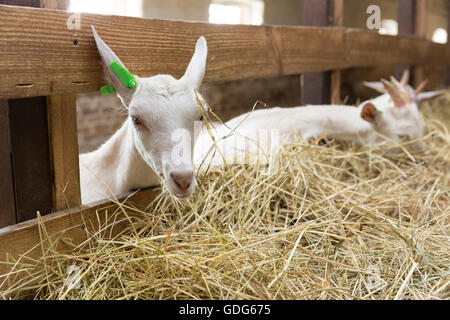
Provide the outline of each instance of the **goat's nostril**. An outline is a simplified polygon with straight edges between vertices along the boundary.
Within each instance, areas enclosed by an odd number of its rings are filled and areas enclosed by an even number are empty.
[[[187,190],[191,185],[193,181],[193,171],[189,171],[185,170],[187,171],[178,171],[172,172],[171,171],[170,176],[177,187],[182,190]]]

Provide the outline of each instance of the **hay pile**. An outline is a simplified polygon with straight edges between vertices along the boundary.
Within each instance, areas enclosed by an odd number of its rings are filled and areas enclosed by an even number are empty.
[[[326,145],[299,143],[282,151],[280,171],[266,176],[258,168],[237,166],[224,171],[211,171],[205,176],[200,176],[198,191],[188,202],[178,203],[165,193],[152,202],[147,210],[138,213],[137,220],[120,235],[112,239],[101,234],[92,234],[89,240],[70,254],[51,250],[33,266],[18,264],[13,272],[21,270],[26,279],[13,285],[6,291],[0,292],[0,297],[50,299],[449,299],[450,295],[450,180],[450,99],[444,99],[422,108],[427,130],[424,140],[428,148],[427,154],[383,156],[385,150],[343,146],[331,142]],[[67,281],[67,269],[75,265],[81,282]],[[39,283],[33,286],[26,282],[33,279]]]

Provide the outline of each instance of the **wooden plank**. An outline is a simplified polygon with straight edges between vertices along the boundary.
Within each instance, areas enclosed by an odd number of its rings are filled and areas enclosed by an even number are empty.
[[[81,202],[79,164],[78,144],[77,133],[76,102],[76,95],[54,95],[47,98],[47,108],[49,132],[50,150],[52,180],[53,210],[56,211],[68,208],[79,206]]]
[[[1,197],[0,206],[0,228],[17,223],[16,216],[14,189],[13,170],[11,158],[11,148],[9,132],[10,132],[9,117],[9,111],[7,103],[7,100],[0,100],[0,182],[0,193]]]
[[[427,23],[428,25],[427,17],[428,9],[427,11],[428,5],[428,0],[415,0],[415,34],[417,37],[425,39],[427,34]],[[414,67],[413,78],[413,83],[416,88],[425,80],[425,70],[423,65],[418,65]]]
[[[333,0],[333,25],[336,26],[343,26],[344,24],[344,0]]]
[[[447,18],[448,22],[447,29],[448,34],[447,47],[450,48],[450,1],[447,1]],[[450,86],[450,68],[448,65],[446,69],[445,80],[445,84],[446,86]]]
[[[302,74],[301,79],[301,105],[316,105],[329,104],[331,101],[331,72],[324,72],[322,73],[306,73]]]
[[[25,254],[27,258],[21,258],[20,263],[30,263],[31,259],[37,259],[42,256],[42,252],[48,247],[50,243],[59,239],[57,243],[57,249],[62,251],[72,249],[87,239],[87,232],[101,232],[104,234],[114,236],[124,229],[129,224],[134,212],[138,210],[143,210],[161,193],[159,188],[148,189],[132,194],[123,195],[118,197],[119,202],[103,201],[69,211],[53,213],[42,218],[43,225],[45,226],[45,231],[49,238],[41,237],[40,227],[38,219],[34,219],[20,224],[0,229],[0,262],[15,261]],[[0,263],[0,286],[5,277],[1,277],[10,270],[8,265]],[[122,210],[128,207],[127,214]],[[124,205],[124,199],[128,200]],[[112,225],[108,228],[105,228],[107,225]]]
[[[305,105],[314,104],[312,105],[325,104],[329,104],[331,100],[332,91],[331,86],[331,72],[322,72],[320,73],[305,73],[301,75],[301,104]],[[307,26],[316,26],[323,27],[332,25],[334,21],[334,0],[304,0],[304,24]]]
[[[40,211],[43,215],[52,211],[52,180],[50,170],[49,143],[48,135],[46,97],[37,97],[35,98],[26,98],[9,100],[10,135],[14,175],[17,221],[20,222],[37,217],[35,212]]]
[[[331,103],[334,104],[339,105],[342,103],[341,98],[341,70],[335,70],[331,72]],[[344,0],[333,0],[332,4],[333,6],[333,25],[341,27],[344,25]]]
[[[47,98],[47,108],[49,132],[50,146],[51,170],[53,179],[53,197],[53,210],[57,211],[81,205],[79,162],[77,131],[76,102],[76,95],[52,95]],[[67,9],[69,4],[67,0],[42,0],[41,4],[43,8],[59,9],[63,10]]]
[[[384,65],[407,64],[413,65],[422,63],[427,64],[442,65],[449,64],[449,52],[446,46],[412,36],[401,36],[399,37],[386,35],[382,36],[376,33],[363,31],[364,30],[349,29],[346,34],[346,45],[348,49],[348,59],[356,66],[375,66]]]
[[[398,18],[398,30],[400,35],[409,35],[414,34],[415,28],[415,0],[398,0],[398,10],[397,14]]]
[[[41,0],[41,7],[44,8],[55,9],[62,10],[66,10],[69,8],[69,4],[70,0]]]
[[[340,105],[342,104],[341,95],[341,70],[331,71],[331,80],[330,78],[331,84],[330,82],[331,90],[331,104]]]
[[[414,35],[415,26],[415,0],[398,0],[398,9],[397,13],[398,21],[399,35]],[[405,70],[411,70],[411,65],[404,64],[400,64],[395,67],[395,76],[398,80],[401,78]]]
[[[39,8],[41,5],[40,0],[0,0],[0,4],[7,5],[19,6],[30,7]]]
[[[103,81],[90,26],[95,25],[99,33],[130,69],[134,73],[140,76],[149,76],[161,73],[167,73],[178,77],[182,75],[192,55],[195,41],[202,34],[208,39],[209,54],[205,81],[210,82],[269,77],[348,68],[401,63],[427,63],[441,65],[450,63],[450,52],[449,47],[407,37],[399,38],[379,35],[372,32],[339,28],[323,28],[233,25],[221,25],[193,22],[170,21],[101,15],[81,14],[81,30],[69,30],[65,24],[72,13],[53,10],[0,6],[0,68],[2,75],[0,86],[0,98],[90,92],[98,90]],[[359,41],[360,35],[366,40]]]

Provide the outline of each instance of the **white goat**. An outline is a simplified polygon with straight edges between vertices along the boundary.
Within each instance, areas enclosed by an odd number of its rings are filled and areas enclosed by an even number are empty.
[[[447,89],[429,92],[422,92],[428,82],[426,81],[420,84],[417,89],[412,88],[408,83],[409,79],[409,72],[406,70],[400,83],[395,78],[391,77],[391,83],[384,80],[380,82],[364,82],[365,85],[382,93],[382,95],[369,101],[391,118],[395,125],[394,129],[397,136],[401,139],[406,141],[419,140],[423,137],[424,129],[423,120],[419,111],[419,106],[422,102],[439,97],[447,93]],[[422,141],[411,145],[412,150],[424,151],[425,147]]]
[[[291,144],[296,138],[300,137],[305,140],[313,139],[322,136],[341,141],[353,141],[362,145],[369,145],[379,143],[383,141],[382,135],[395,140],[395,133],[389,118],[380,113],[371,102],[358,107],[330,105],[283,108],[260,109],[244,114],[225,123],[212,130],[218,151],[214,151],[214,143],[207,130],[203,130],[196,142],[194,150],[194,163],[197,168],[202,164],[214,166],[221,166],[225,160],[229,163],[240,163],[244,161],[253,161],[255,156],[260,157],[266,155],[270,157],[272,153],[278,151],[273,149],[276,144],[280,146]],[[278,135],[278,142],[274,136]]]
[[[100,37],[92,26],[94,38],[105,70],[124,105],[128,110],[129,117],[117,132],[97,150],[80,156],[80,170],[82,203],[91,202],[132,190],[160,184],[162,176],[171,193],[178,198],[185,198],[193,192],[196,184],[191,155],[185,153],[180,155],[180,151],[187,150],[192,152],[193,142],[189,139],[193,136],[194,122],[201,118],[201,111],[197,103],[194,89],[199,88],[204,77],[207,55],[207,44],[204,36],[198,39],[193,56],[183,77],[178,80],[169,75],[158,75],[147,78],[136,77],[137,87],[132,89],[124,85],[117,76],[109,67],[113,61],[117,61],[124,68],[126,67]]]
[[[400,83],[392,78],[393,84],[383,81],[381,85],[386,93],[379,97],[362,103],[359,107],[333,105],[262,109],[244,114],[225,123],[212,130],[218,150],[214,152],[214,144],[207,130],[203,130],[196,142],[194,150],[194,163],[198,168],[202,163],[213,166],[222,166],[225,159],[228,163],[240,163],[254,156],[270,155],[278,150],[273,150],[274,144],[273,137],[269,138],[270,132],[263,135],[262,142],[260,132],[264,130],[268,131],[276,129],[279,135],[280,145],[286,145],[292,143],[295,137],[300,136],[306,140],[313,139],[325,135],[329,138],[339,141],[348,141],[357,143],[361,145],[375,145],[384,141],[395,143],[405,139],[412,140],[417,140],[423,137],[423,122],[418,109],[418,103],[426,99],[430,99],[444,94],[446,90],[424,93],[419,92],[425,87],[422,84],[416,91],[407,85],[409,74],[405,73]],[[424,142],[418,142],[412,145],[413,150],[424,150]]]

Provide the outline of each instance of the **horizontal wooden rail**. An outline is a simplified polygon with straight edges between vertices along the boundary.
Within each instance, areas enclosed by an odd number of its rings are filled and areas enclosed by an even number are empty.
[[[223,25],[202,23],[134,18],[130,17],[84,14],[80,14],[80,30],[70,30],[66,24],[72,13],[54,10],[6,6],[0,5],[0,98],[12,98],[59,94],[92,92],[97,90],[103,82],[90,26],[95,25],[99,33],[130,69],[134,73],[140,76],[148,76],[163,73],[178,77],[182,75],[193,52],[195,41],[202,34],[208,39],[209,52],[206,77],[206,82],[226,81],[242,79],[270,77],[320,71],[391,64],[427,64],[450,65],[450,47],[413,37],[397,37],[380,35],[374,32],[333,27],[327,28],[271,26]]]
[[[38,259],[42,254],[43,250],[47,250],[50,243],[47,239],[56,242],[58,246],[58,250],[69,250],[80,244],[87,239],[87,229],[90,232],[103,232],[103,234],[114,235],[123,230],[129,223],[127,217],[116,202],[103,201],[78,208],[74,208],[70,212],[64,211],[55,213],[42,217],[42,221],[45,228],[45,235],[40,230],[40,225],[38,219],[34,219],[15,225],[0,229],[0,289],[6,273],[9,272],[11,266],[3,263],[6,261],[15,261],[19,259],[21,264],[32,263],[32,259]],[[152,188],[129,194],[120,196],[118,203],[122,203],[126,199],[125,206],[143,211],[160,193],[160,188]],[[128,209],[126,214],[130,214],[133,210]],[[25,253],[26,258],[20,258]]]

